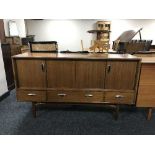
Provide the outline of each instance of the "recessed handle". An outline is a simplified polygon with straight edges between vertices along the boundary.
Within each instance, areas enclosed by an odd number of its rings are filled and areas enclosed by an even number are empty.
[[[60,93],[56,95],[63,97],[67,95],[68,94],[62,93]]]
[[[41,66],[43,73],[45,70],[45,64],[46,63],[42,62]]]
[[[124,96],[122,95],[116,95],[115,98],[124,98]]]
[[[108,65],[107,68],[108,74],[111,70],[111,65]]]
[[[93,95],[91,94],[85,94],[85,97],[93,97]]]
[[[26,95],[30,96],[36,96],[36,94],[34,93],[30,93]]]

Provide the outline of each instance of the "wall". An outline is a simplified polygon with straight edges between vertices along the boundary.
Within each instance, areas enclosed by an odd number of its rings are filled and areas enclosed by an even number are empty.
[[[19,34],[20,37],[25,37],[26,36],[26,32],[25,23],[24,19],[5,19],[3,20],[4,22],[5,36],[9,36],[9,32],[8,21],[11,20],[16,21],[16,23]]]
[[[36,41],[40,41],[47,40],[45,41],[52,40],[58,41],[59,49],[60,50],[68,50],[66,49],[73,50],[81,50],[81,45],[80,40],[82,39],[84,42],[84,46],[86,46],[90,45],[91,37],[92,35],[87,33],[86,31],[92,29],[93,27],[93,23],[96,21],[90,20],[48,20],[29,20],[26,22],[27,32],[29,34],[31,34],[35,35],[35,39]]]
[[[82,38],[84,45],[85,49],[90,47],[91,40],[95,38],[95,34],[90,34],[86,32],[91,29],[95,28],[95,24],[97,20],[90,19],[88,20],[26,20],[27,33],[31,35],[31,34],[36,36],[35,37],[36,41],[50,40],[54,40],[58,41],[59,49],[60,50],[68,50],[66,49],[73,50],[81,50],[81,46],[80,41]],[[123,31],[132,29],[137,30],[142,27],[143,27],[142,34],[142,39],[153,39],[155,44],[155,20],[142,20],[138,19],[140,20],[110,20],[112,23],[111,32],[111,40],[110,42],[112,46],[112,41],[116,40],[118,37]],[[134,39],[138,38],[139,40],[138,35]],[[103,19],[98,19],[101,20]]]
[[[0,96],[4,94],[4,93],[8,91],[7,86],[5,72],[4,68],[4,64],[3,60],[1,46],[1,42],[0,44]]]
[[[143,28],[142,32],[141,30],[142,38],[143,39],[150,39],[154,41],[153,44],[155,44],[155,19],[153,20],[138,19],[136,20],[112,20],[112,28],[111,39],[112,41],[116,39],[117,39],[117,38],[123,31],[128,30],[137,30],[141,28]],[[139,35],[135,35],[137,36],[133,39],[139,39]]]

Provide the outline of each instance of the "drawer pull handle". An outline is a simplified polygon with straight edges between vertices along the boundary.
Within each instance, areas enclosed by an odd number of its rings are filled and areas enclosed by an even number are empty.
[[[116,95],[115,98],[124,98],[124,96],[122,95]]]
[[[41,66],[43,73],[45,70],[45,63],[42,63]]]
[[[56,95],[63,97],[67,95],[68,94],[62,93]]]
[[[111,102],[104,101],[103,103],[107,104]]]
[[[36,96],[36,94],[32,93],[30,93],[26,95],[30,96]]]
[[[85,97],[93,97],[93,95],[91,94],[85,94]]]
[[[108,74],[111,70],[111,65],[108,65]]]

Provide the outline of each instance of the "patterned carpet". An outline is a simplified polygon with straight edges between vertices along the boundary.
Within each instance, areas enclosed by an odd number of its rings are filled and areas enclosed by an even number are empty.
[[[58,107],[58,106],[53,105],[49,107],[38,107],[37,118],[33,118],[31,108],[31,104],[24,102],[16,102],[15,91],[13,90],[10,95],[4,100],[0,102],[0,134],[3,135],[120,135],[135,135],[139,134],[150,135],[155,134],[155,117],[154,113],[151,121],[147,121],[145,115],[145,109],[137,109],[133,107],[122,107],[120,110],[119,120],[115,121],[112,114],[112,109],[107,108],[99,106],[100,107],[88,106],[73,106],[69,105],[67,106],[63,105]]]

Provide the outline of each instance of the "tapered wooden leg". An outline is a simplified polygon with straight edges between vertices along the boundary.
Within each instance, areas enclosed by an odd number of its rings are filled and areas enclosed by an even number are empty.
[[[36,118],[36,103],[34,102],[32,102],[32,109],[33,117]]]
[[[119,105],[116,105],[114,115],[114,119],[117,120],[118,120],[119,114]]]
[[[151,120],[152,114],[152,108],[150,108],[148,109],[147,120]]]

